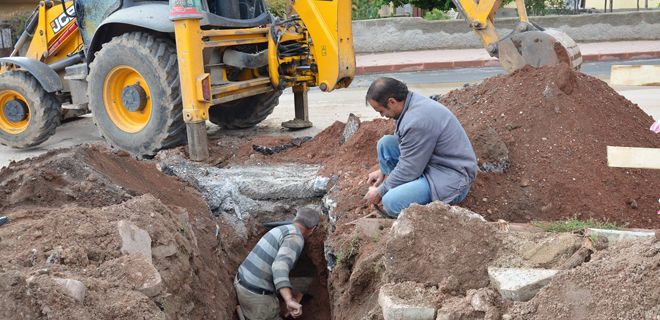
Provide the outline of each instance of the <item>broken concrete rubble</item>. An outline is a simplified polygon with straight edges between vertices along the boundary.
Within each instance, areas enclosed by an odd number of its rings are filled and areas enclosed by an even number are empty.
[[[287,164],[260,166],[237,166],[230,168],[219,168],[207,166],[189,161],[177,156],[172,156],[161,160],[160,169],[167,174],[175,175],[190,183],[200,191],[208,203],[212,211],[217,214],[228,213],[234,215],[242,220],[249,213],[274,211],[278,201],[289,202],[293,200],[314,198],[323,196],[326,192],[329,179],[318,174],[320,166],[312,165]]]
[[[559,272],[558,270],[538,269],[504,268],[496,268],[490,267],[488,272],[492,285],[495,286],[503,297],[509,300],[518,301],[527,301],[533,298],[539,290],[549,283],[552,278]]]

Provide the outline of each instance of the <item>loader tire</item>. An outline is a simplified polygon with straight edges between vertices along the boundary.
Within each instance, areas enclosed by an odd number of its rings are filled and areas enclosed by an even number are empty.
[[[34,77],[25,71],[10,71],[0,75],[0,143],[14,148],[27,148],[35,146],[43,142],[55,133],[57,127],[60,123],[60,103],[54,95],[45,91]]]
[[[253,127],[268,117],[272,113],[274,108],[278,105],[280,96],[282,92],[278,90],[261,94],[214,106],[209,109],[209,120],[215,124],[227,129],[243,129]]]
[[[186,138],[185,124],[182,115],[183,110],[181,98],[176,51],[174,44],[167,40],[142,32],[131,32],[114,38],[103,46],[101,50],[97,52],[91,65],[88,80],[89,107],[93,114],[94,121],[104,139],[111,145],[141,157],[151,157],[161,149],[170,148],[184,143]]]

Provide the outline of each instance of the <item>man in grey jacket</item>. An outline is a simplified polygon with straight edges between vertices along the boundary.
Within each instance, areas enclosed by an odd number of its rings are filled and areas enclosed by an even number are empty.
[[[464,200],[476,176],[477,168],[476,156],[464,129],[454,114],[439,102],[409,91],[404,83],[392,78],[383,77],[373,81],[366,94],[366,102],[382,116],[396,120],[395,135],[387,135],[379,140],[377,148],[380,169],[368,175],[369,190],[364,198],[368,204],[378,204],[381,200],[387,214],[392,217],[397,217],[401,211],[413,203],[424,204],[439,200],[449,204],[456,204]]]

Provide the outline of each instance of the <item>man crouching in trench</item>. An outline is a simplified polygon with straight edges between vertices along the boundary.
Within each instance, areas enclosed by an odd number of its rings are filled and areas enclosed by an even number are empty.
[[[264,235],[240,266],[234,282],[240,308],[246,319],[253,320],[263,320],[280,319],[280,306],[277,293],[282,297],[286,305],[288,313],[295,318],[302,316],[302,307],[294,297],[289,276],[290,272],[301,253],[305,242],[318,226],[320,219],[319,212],[310,208],[300,208],[291,224],[280,226],[272,229]]]

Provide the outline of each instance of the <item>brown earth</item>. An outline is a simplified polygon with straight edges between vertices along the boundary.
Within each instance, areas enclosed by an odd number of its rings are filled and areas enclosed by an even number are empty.
[[[536,320],[551,319],[658,319],[660,315],[660,291],[657,286],[660,281],[660,241],[656,239],[638,242],[628,242],[594,254],[591,261],[578,268],[559,274],[529,302],[516,304],[510,312],[514,319]]]
[[[241,240],[223,220],[213,219],[200,194],[187,184],[161,173],[153,161],[137,161],[125,154],[94,146],[52,152],[37,158],[14,163],[0,171],[0,214],[9,216],[10,222],[0,228],[0,317],[47,318],[84,318],[117,319],[150,318],[232,319],[235,300],[231,279],[240,262],[265,230],[251,226],[250,241]],[[440,292],[433,305],[466,318],[496,317],[508,311],[515,319],[574,318],[587,312],[603,318],[640,318],[657,316],[657,298],[653,285],[660,280],[657,272],[658,242],[611,249],[597,253],[589,263],[563,273],[532,301],[512,307],[494,298],[485,270],[490,265],[527,266],[518,249],[550,236],[503,234],[490,224],[464,218],[460,209],[437,203],[409,208],[391,229],[387,223],[367,234],[355,220],[372,211],[360,201],[367,189],[366,175],[377,168],[376,145],[379,138],[394,131],[393,120],[364,121],[357,133],[342,146],[339,142],[345,124],[337,122],[305,144],[268,157],[253,151],[252,144],[271,146],[289,143],[292,137],[229,137],[211,142],[209,165],[220,166],[247,163],[287,162],[320,163],[334,185],[329,195],[337,204],[332,214],[333,223],[308,242],[297,272],[318,277],[304,312],[306,319],[383,319],[377,301],[379,289],[384,283],[409,283],[411,288]],[[481,173],[464,205],[491,220],[502,218],[514,221],[551,220],[573,216],[608,220],[637,227],[659,227],[656,215],[660,176],[652,171],[607,168],[605,145],[658,147],[660,143],[648,130],[651,118],[597,79],[559,67],[548,67],[485,80],[482,84],[449,93],[441,99],[459,116],[474,144],[482,167],[489,162],[501,165],[504,173]],[[121,277],[127,258],[121,256],[117,221],[127,220],[150,233],[153,247],[175,245],[175,255],[154,258],[153,264],[163,277],[164,290],[152,299],[136,291],[134,284]],[[80,280],[88,288],[84,305],[73,301],[54,281],[54,277]],[[485,310],[469,303],[476,294],[493,299]],[[336,264],[331,273],[326,270],[324,241]],[[614,307],[625,299],[624,312]],[[622,277],[626,294],[618,293]],[[48,257],[59,257],[57,263],[47,263]],[[574,301],[590,301],[585,307]],[[216,223],[222,232],[215,237]],[[630,199],[639,206],[633,210]]]
[[[158,171],[155,162],[134,160],[122,152],[114,153],[96,146],[50,152],[43,156],[14,163],[0,171],[0,213],[9,217],[9,222],[0,228],[0,312],[0,318],[19,318],[88,319],[162,319],[166,318],[229,319],[233,318],[233,303],[218,303],[218,301],[235,301],[232,280],[235,270],[247,251],[246,246],[229,226],[212,220],[208,207],[197,191],[188,185]],[[137,291],[129,281],[120,281],[121,273],[104,271],[126,268],[120,253],[121,241],[117,228],[118,220],[126,220],[149,232],[154,250],[162,246],[174,246],[176,253],[168,256],[154,256],[153,264],[163,278],[164,290],[154,298],[148,298]],[[55,277],[79,280],[87,287],[84,304],[78,303],[64,293],[63,289],[54,282]],[[217,222],[222,232],[217,239],[214,233]]]
[[[501,140],[508,150],[509,166],[504,173],[491,173],[481,172],[468,198],[462,205],[485,215],[489,220],[504,219],[509,221],[552,220],[574,217],[585,219],[607,220],[632,227],[659,228],[660,222],[656,214],[659,208],[660,171],[607,167],[606,146],[660,147],[660,139],[648,129],[654,121],[637,106],[618,94],[604,82],[593,77],[571,70],[565,65],[535,69],[527,67],[510,75],[491,78],[480,84],[451,92],[440,98],[458,117],[472,140],[481,165],[494,153],[501,154]],[[476,138],[493,135],[488,131],[494,131],[496,137],[491,139]],[[637,206],[631,205],[633,199]]]

